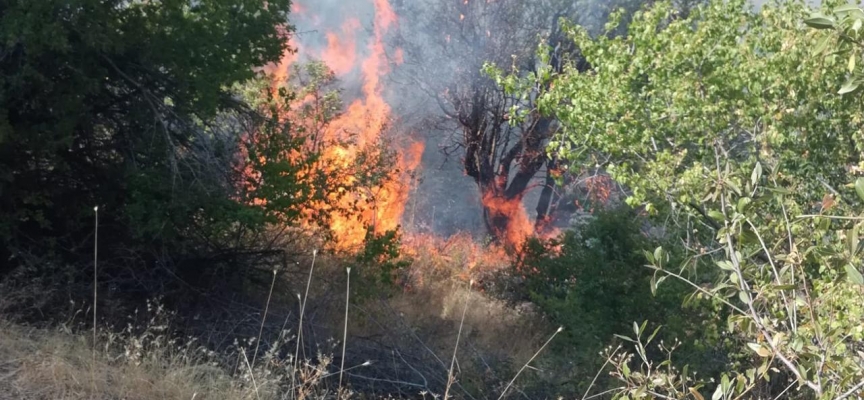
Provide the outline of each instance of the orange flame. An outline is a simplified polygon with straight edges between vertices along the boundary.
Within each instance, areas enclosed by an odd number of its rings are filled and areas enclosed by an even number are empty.
[[[390,119],[391,109],[383,97],[381,79],[390,70],[384,43],[387,30],[397,22],[397,16],[387,0],[372,0],[375,7],[373,34],[368,49],[368,55],[358,61],[356,32],[360,30],[360,21],[355,18],[348,19],[342,24],[340,32],[326,32],[327,46],[318,53],[322,61],[338,76],[343,76],[359,68],[362,78],[362,96],[354,100],[339,117],[329,123],[320,139],[322,143],[340,142],[345,145],[329,145],[322,149],[322,168],[344,168],[364,163],[366,156],[382,156],[381,144]],[[335,250],[350,250],[362,245],[369,227],[378,234],[399,227],[409,195],[409,172],[419,165],[424,148],[423,143],[415,142],[399,150],[385,177],[377,184],[342,197],[334,194],[331,200],[337,199],[341,208],[355,210],[353,215],[333,214],[329,228],[335,236]],[[278,67],[269,69],[275,80],[274,87],[288,80],[289,67],[298,60],[297,54],[287,54]],[[347,176],[341,178],[346,186],[357,183],[357,176]],[[307,49],[298,43],[292,45],[299,52],[314,53],[314,49]],[[401,49],[396,49],[396,63],[401,62]],[[295,9],[308,13],[307,9],[295,2]],[[310,214],[315,212],[315,205],[310,205]]]
[[[489,220],[493,225],[494,234],[503,241],[506,245],[517,249],[529,237],[534,234],[534,225],[529,218],[523,205],[521,196],[509,199],[499,195],[490,190],[483,194],[482,202],[489,212]]]
[[[360,28],[360,21],[355,18],[351,18],[343,24],[342,29],[341,36],[333,32],[326,33],[326,37],[328,44],[327,48],[322,53],[322,61],[338,75],[344,75],[354,69],[356,62],[356,42],[353,40],[355,32]]]

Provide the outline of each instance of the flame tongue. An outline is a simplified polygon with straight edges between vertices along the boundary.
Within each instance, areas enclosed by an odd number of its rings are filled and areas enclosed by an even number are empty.
[[[367,160],[382,156],[384,150],[381,146],[391,114],[390,105],[383,99],[381,80],[390,70],[385,49],[384,40],[388,29],[397,23],[397,16],[387,0],[372,0],[375,9],[373,34],[368,45],[368,56],[358,58],[356,33],[360,31],[361,23],[357,18],[347,18],[338,31],[326,32],[327,47],[323,49],[308,48],[301,43],[292,44],[298,51],[320,58],[341,78],[359,69],[362,80],[361,96],[353,100],[343,113],[326,127],[321,139],[323,143],[340,142],[344,145],[327,145],[322,151],[322,167],[327,168],[348,167],[365,164]],[[395,165],[387,166],[386,175],[374,185],[339,199],[341,208],[356,210],[354,215],[334,214],[332,218],[330,229],[335,236],[335,247],[339,250],[348,250],[356,248],[364,242],[368,226],[378,233],[397,228],[401,220],[409,192],[409,176],[407,172],[419,166],[424,144],[417,142],[396,150]],[[288,54],[273,73],[278,85],[286,81],[289,67],[297,60],[297,54]],[[357,182],[358,176],[344,176],[342,184],[350,185]],[[296,9],[304,11],[302,17],[307,17],[309,10],[295,2]]]
[[[529,237],[534,233],[534,226],[530,220],[522,203],[522,196],[518,196],[508,199],[496,193],[492,190],[488,190],[483,194],[482,202],[488,213],[488,220],[492,226],[490,227],[496,236],[503,241],[505,245],[513,248],[517,248]]]

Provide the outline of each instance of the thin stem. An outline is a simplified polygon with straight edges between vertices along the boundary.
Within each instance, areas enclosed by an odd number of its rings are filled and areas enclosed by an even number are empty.
[[[98,290],[97,286],[98,282],[98,212],[98,205],[94,209],[95,217],[94,240],[94,262],[93,285],[93,339],[93,358],[95,363],[97,340],[97,310]]]
[[[317,249],[313,251],[313,257],[307,282],[306,291],[300,306],[301,307],[300,311],[297,335],[297,342],[295,351],[294,370],[296,372],[298,367],[299,359],[299,353],[302,339],[303,329],[303,321],[306,303],[307,300],[313,274],[315,262],[317,254]]]
[[[588,394],[593,387],[604,368],[610,363],[612,359],[615,355],[620,349],[622,345],[618,345],[614,351],[609,355],[604,363],[598,370],[592,381],[583,396],[582,400],[588,400]],[[602,392],[605,393],[607,392]]]
[[[842,220],[858,220],[856,221],[864,220],[864,217],[841,216],[822,215],[804,214],[805,215],[800,215],[796,217],[797,219],[814,218],[824,218]]]
[[[502,392],[498,399],[499,400],[503,399],[509,389],[518,377],[528,366],[542,351],[554,338],[557,334],[563,331],[564,327],[559,327],[556,331],[530,359],[524,364],[513,378],[508,384]]]
[[[273,271],[273,277],[267,301],[259,330],[259,334],[256,341],[256,345],[255,350],[253,354],[253,359],[251,365],[254,366],[256,361],[260,343],[267,315],[269,309],[269,305],[271,300],[277,274],[277,270],[275,268]]]
[[[443,400],[448,400],[449,391],[455,379],[453,372],[455,365],[456,357],[461,335],[463,329],[464,321],[467,310],[469,300],[468,295],[470,292],[466,294],[466,299],[463,308],[463,312],[461,317],[460,324],[457,336],[450,367],[448,374],[448,378],[444,395]],[[473,279],[469,284],[469,285],[473,285]]]
[[[350,275],[351,269],[349,266],[346,271],[347,280],[346,283],[346,289],[345,312],[343,338],[342,358],[340,367],[339,382],[339,389],[341,392],[342,385],[346,351],[347,339],[348,318],[349,314],[350,283]]]
[[[836,400],[842,400],[851,396],[863,388],[864,388],[864,380],[863,380],[854,386],[848,391],[842,394],[835,399]]]
[[[659,272],[661,272],[676,278],[685,283],[693,287],[698,291],[711,297],[723,303],[729,307],[743,315],[749,315],[748,313],[726,300],[722,297],[712,293],[680,275],[673,272],[662,269],[654,266],[648,265],[647,267]]]
[[[250,374],[250,377],[252,381],[256,396],[257,399],[260,400],[260,398],[258,390],[257,383],[255,382],[254,373],[247,357],[244,349],[241,353],[244,359]]]

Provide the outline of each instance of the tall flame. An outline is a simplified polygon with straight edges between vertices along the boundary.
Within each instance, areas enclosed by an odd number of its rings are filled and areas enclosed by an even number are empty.
[[[308,53],[321,59],[338,76],[344,76],[359,68],[362,79],[362,95],[350,103],[343,114],[328,124],[323,134],[322,142],[343,142],[351,145],[327,146],[322,150],[322,164],[323,168],[354,165],[360,162],[381,143],[391,118],[391,108],[382,95],[382,77],[391,72],[384,43],[387,31],[397,23],[397,16],[387,0],[372,0],[375,8],[373,34],[368,47],[368,54],[358,62],[356,33],[362,27],[358,19],[350,18],[345,21],[338,32],[326,32],[327,47],[318,51],[306,48],[299,43],[292,44],[299,53]],[[339,199],[341,207],[357,211],[354,215],[333,214],[330,229],[335,236],[335,247],[339,250],[347,250],[356,248],[363,243],[369,228],[378,233],[396,229],[401,221],[409,195],[409,172],[419,165],[424,146],[419,142],[414,142],[402,148],[396,149],[395,165],[388,169],[388,176],[381,180],[381,184]],[[289,67],[297,60],[297,54],[287,54],[277,68],[270,70],[279,85],[287,80]],[[346,185],[356,182],[356,177],[344,177]],[[295,7],[308,14],[307,8],[295,3]]]
[[[334,32],[330,32],[326,33],[327,47],[322,54],[322,61],[338,75],[344,75],[353,70],[356,65],[356,42],[354,38],[356,31],[360,29],[361,25],[360,21],[354,17],[346,20],[342,27],[341,35]]]
[[[527,239],[535,233],[534,225],[529,218],[522,201],[522,195],[509,199],[496,194],[491,190],[487,190],[482,197],[482,202],[489,214],[488,219],[492,224],[491,228],[496,236],[507,246],[514,248],[518,248]]]

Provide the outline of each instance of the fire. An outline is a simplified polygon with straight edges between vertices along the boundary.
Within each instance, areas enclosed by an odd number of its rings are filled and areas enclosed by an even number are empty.
[[[353,39],[356,31],[361,27],[360,21],[355,18],[352,18],[343,23],[341,36],[334,32],[327,32],[326,37],[328,44],[321,57],[323,62],[338,75],[345,75],[354,69],[356,65],[356,43]]]
[[[266,69],[274,78],[274,89],[289,81],[292,66],[303,56],[320,59],[340,78],[347,80],[361,79],[358,92],[335,120],[330,121],[319,135],[318,142],[323,143],[320,166],[329,172],[353,168],[395,149],[391,167],[383,178],[349,193],[333,194],[330,200],[337,203],[340,209],[353,209],[354,214],[333,213],[328,227],[334,236],[334,250],[350,251],[361,247],[369,229],[377,233],[399,228],[411,190],[412,172],[419,166],[424,149],[423,143],[408,140],[404,145],[387,135],[392,118],[390,105],[383,96],[383,79],[390,71],[391,66],[401,64],[404,58],[402,48],[390,48],[389,59],[385,42],[388,31],[398,23],[397,15],[387,0],[366,0],[375,7],[371,36],[366,42],[357,35],[365,32],[359,19],[353,16],[344,19],[336,30],[324,31],[326,47],[294,40],[291,45],[296,51],[285,55],[281,63]],[[505,198],[490,189],[482,194],[482,202],[489,215],[490,227],[501,242],[493,248],[472,247],[466,265],[470,271],[475,265],[489,265],[507,258],[504,248],[517,251],[527,238],[537,233],[522,203],[522,197]],[[405,237],[406,252],[411,253],[423,246],[417,243],[433,241],[441,245],[443,255],[454,242],[440,242],[441,238],[431,238],[420,235]],[[294,2],[295,11],[302,13],[302,17],[317,24],[322,20],[314,15],[314,4],[311,9]],[[351,175],[338,178],[345,187],[357,187],[361,181],[360,177]],[[307,215],[314,215],[320,205],[308,205]],[[296,101],[302,104],[315,100],[308,97]],[[453,240],[462,243],[470,238],[465,236]]]
[[[292,43],[298,54],[287,54],[278,66],[269,70],[276,81],[274,87],[287,81],[290,67],[297,61],[299,54],[307,54],[321,59],[339,78],[359,70],[362,80],[361,95],[350,103],[343,113],[327,125],[319,138],[320,142],[329,144],[322,148],[321,167],[335,170],[363,164],[369,160],[384,156],[386,149],[380,146],[388,140],[384,136],[391,118],[391,108],[383,97],[382,78],[391,71],[384,44],[386,32],[397,23],[397,16],[387,0],[372,0],[375,9],[373,33],[365,55],[358,55],[357,32],[361,30],[361,22],[356,18],[348,18],[337,32],[326,32],[327,47],[322,49],[307,48],[300,43]],[[331,200],[339,203],[340,208],[355,211],[349,215],[334,213],[329,228],[335,236],[335,250],[352,250],[363,244],[368,228],[379,234],[397,228],[401,221],[409,195],[410,172],[419,165],[424,148],[423,143],[415,142],[398,149],[392,167],[388,167],[388,174],[375,184],[344,196],[332,195]],[[358,183],[358,176],[341,176],[342,184],[348,187]],[[295,10],[303,10],[304,16],[309,14],[309,9],[295,3]],[[401,62],[401,50],[396,49],[396,62]],[[316,205],[310,205],[310,214],[315,212]]]
[[[489,214],[489,219],[494,234],[503,241],[505,245],[515,248],[518,248],[528,238],[535,233],[534,226],[527,214],[522,202],[522,197],[518,196],[508,199],[489,190],[483,194],[482,201],[483,204]]]
[[[409,282],[403,282],[409,287],[419,287],[423,285],[425,280],[434,281],[436,276],[452,276],[465,282],[473,280],[479,282],[498,271],[505,269],[510,266],[510,257],[503,247],[495,244],[485,246],[480,244],[468,233],[460,233],[446,238],[425,234],[414,234],[404,237],[402,252],[416,261]]]

